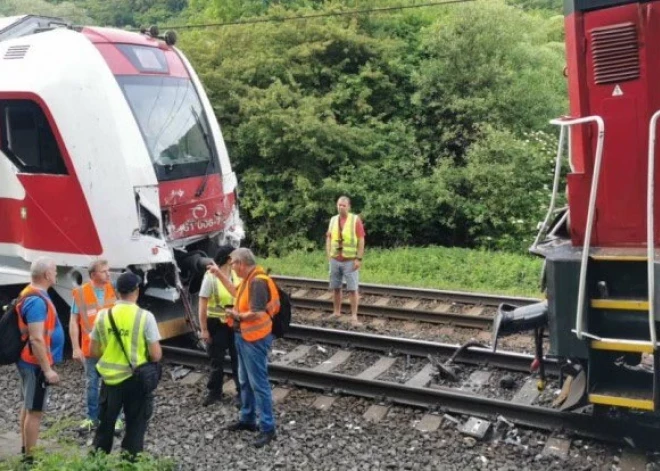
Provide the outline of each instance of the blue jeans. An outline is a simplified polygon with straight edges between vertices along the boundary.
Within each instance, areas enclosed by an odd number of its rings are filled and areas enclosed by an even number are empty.
[[[96,365],[99,360],[96,358],[85,358],[83,363],[86,379],[86,391],[87,413],[87,418],[97,422],[99,415],[99,403],[100,381],[100,376],[96,369]]]
[[[261,432],[269,433],[275,430],[272,402],[272,394],[268,376],[268,353],[273,339],[272,334],[254,342],[245,341],[238,331],[235,336],[235,343],[239,361],[239,381],[242,406],[240,412],[239,420],[244,423],[256,424],[256,414],[259,414]]]

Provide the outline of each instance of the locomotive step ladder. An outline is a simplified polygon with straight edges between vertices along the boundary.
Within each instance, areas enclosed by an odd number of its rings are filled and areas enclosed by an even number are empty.
[[[587,391],[589,403],[604,406],[612,406],[649,411],[660,410],[656,397],[659,360],[653,361],[652,365],[644,365],[644,359],[654,358],[657,350],[652,341],[647,317],[652,310],[647,291],[647,256],[639,253],[640,249],[597,249],[590,254],[587,281],[587,289],[590,294],[588,304],[585,308],[585,321],[583,335],[589,341]]]
[[[660,363],[655,320],[655,281],[654,210],[654,176],[656,124],[660,114],[658,110],[651,119],[649,126],[647,197],[647,246],[645,252],[627,249],[590,249],[595,216],[596,199],[603,154],[604,122],[601,117],[595,116],[573,119],[558,119],[550,122],[561,127],[560,139],[555,170],[555,178],[550,208],[533,247],[537,244],[553,212],[557,193],[564,139],[567,128],[579,124],[596,123],[598,127],[597,143],[589,198],[584,241],[581,257],[574,333],[578,339],[588,341],[588,375],[587,390],[589,401],[597,405],[622,407],[652,411],[660,411]],[[602,273],[591,271],[595,268],[605,268],[608,263],[622,269],[621,264],[633,264],[639,273],[640,263],[646,266],[645,292],[641,293],[624,280],[616,287],[616,296],[609,296],[607,282],[598,279]],[[653,366],[649,369],[640,368],[642,355],[653,356]]]

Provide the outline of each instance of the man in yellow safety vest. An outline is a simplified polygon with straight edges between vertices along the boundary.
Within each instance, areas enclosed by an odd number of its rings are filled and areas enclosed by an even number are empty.
[[[119,276],[116,285],[119,300],[114,307],[100,312],[91,335],[92,340],[91,345],[92,354],[99,359],[96,367],[103,380],[100,396],[99,424],[95,436],[93,446],[107,453],[111,452],[114,435],[114,425],[122,407],[124,411],[126,424],[125,434],[121,444],[122,449],[132,455],[142,452],[144,447],[144,437],[149,419],[153,411],[153,391],[146,392],[143,385],[133,373],[133,369],[150,361],[159,362],[162,356],[158,326],[152,313],[139,307],[136,303],[141,283],[140,277],[133,273],[127,272]]]
[[[201,332],[200,336],[208,345],[208,352],[211,362],[211,370],[207,385],[208,394],[203,403],[204,406],[208,406],[222,399],[223,379],[224,375],[223,366],[225,355],[228,349],[230,355],[232,374],[237,391],[240,391],[238,376],[238,358],[234,338],[234,329],[228,325],[227,314],[226,310],[234,307],[234,297],[213,274],[207,272],[203,279],[199,294],[199,304],[198,313]],[[234,250],[233,246],[224,245],[219,248],[214,260],[217,267],[221,270],[234,286],[238,286],[240,279],[231,269],[230,260],[230,255]]]
[[[333,313],[329,318],[334,319],[341,317],[342,285],[345,280],[350,301],[351,321],[355,326],[360,324],[357,316],[359,299],[358,287],[359,279],[359,271],[362,265],[365,245],[365,230],[360,217],[350,212],[351,205],[350,200],[347,196],[341,196],[337,202],[338,215],[331,218],[326,237],[326,251],[330,266],[330,278],[329,287],[333,292]]]

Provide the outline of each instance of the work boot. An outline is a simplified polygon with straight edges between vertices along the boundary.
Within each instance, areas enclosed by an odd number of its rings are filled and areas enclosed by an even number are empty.
[[[259,448],[263,447],[275,439],[276,435],[275,430],[268,432],[260,432],[259,436],[255,442],[254,443],[255,448]]]
[[[217,402],[220,402],[222,398],[222,393],[210,392],[209,392],[202,405],[205,407],[209,406]]]
[[[257,425],[254,423],[249,423],[238,421],[232,423],[225,428],[225,430],[230,431],[236,431],[245,430],[254,432],[258,430]]]

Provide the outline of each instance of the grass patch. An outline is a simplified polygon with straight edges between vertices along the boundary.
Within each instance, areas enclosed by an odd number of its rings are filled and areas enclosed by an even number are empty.
[[[147,454],[141,454],[135,462],[125,460],[120,454],[88,453],[80,447],[69,447],[58,451],[39,449],[34,454],[35,462],[29,466],[23,465],[19,457],[0,463],[0,470],[19,470],[42,471],[62,470],[71,471],[113,471],[117,470],[130,471],[168,471],[177,469],[177,465],[172,460],[155,458]]]
[[[525,255],[491,251],[438,247],[418,248],[372,249],[366,250],[360,277],[361,282],[453,290],[474,291],[501,294],[540,297],[539,283],[543,261],[539,258]],[[268,267],[276,274],[324,279],[328,279],[328,262],[323,251],[308,252],[296,251],[283,257],[277,258],[268,258],[261,261],[263,266]]]

